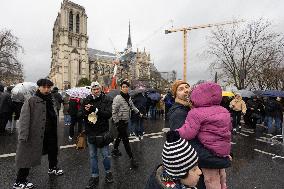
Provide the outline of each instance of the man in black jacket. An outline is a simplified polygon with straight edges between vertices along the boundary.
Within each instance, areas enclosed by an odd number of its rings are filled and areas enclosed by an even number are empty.
[[[248,123],[251,128],[255,130],[256,130],[256,125],[258,120],[261,119],[261,113],[263,109],[263,105],[262,104],[257,98],[257,96],[255,96],[251,98],[253,99],[248,100],[247,105],[247,109]]]
[[[0,83],[0,135],[3,135],[5,132],[5,128],[7,123],[9,119],[9,115],[11,114],[12,110],[12,104],[11,95],[9,93],[5,92],[4,91],[4,85],[3,87]]]
[[[169,126],[171,130],[175,130],[181,127],[184,123],[187,115],[190,109],[190,105],[188,99],[189,98],[190,86],[189,84],[181,80],[176,80],[178,81],[175,81],[172,87],[172,89],[173,95],[175,99],[175,103],[173,105],[170,109],[168,114],[169,122]]]
[[[190,86],[189,84],[181,80],[178,80],[173,83],[172,88],[172,92],[175,98],[175,102],[171,108],[170,109],[168,114],[169,120],[169,126],[171,131],[173,131],[183,126],[184,123],[189,111],[190,111],[190,107],[191,105],[189,101],[189,96],[191,91]],[[205,156],[212,159],[210,160],[215,163],[213,164],[218,166],[216,167],[211,167],[211,165],[208,165],[208,167],[202,167],[205,168],[218,168],[216,169],[223,167],[225,163],[226,165],[230,164],[230,162],[229,158],[214,158],[215,155],[211,153],[207,150],[203,150],[202,154],[198,154],[200,157],[200,155]],[[197,185],[197,189],[205,189],[204,178],[202,174]],[[192,146],[197,149],[198,145],[198,141],[194,139],[193,139],[191,143],[191,144],[195,144]]]
[[[54,99],[56,108],[57,110],[57,114],[59,117],[59,111],[61,108],[61,104],[63,103],[63,99],[61,95],[58,91],[59,89],[56,87],[54,87],[52,91],[52,95]]]
[[[92,86],[91,90],[92,94],[86,97],[83,101],[83,103],[80,111],[84,118],[85,122],[85,131],[87,136],[87,140],[89,148],[91,168],[92,175],[86,188],[95,188],[99,183],[99,174],[98,161],[97,150],[102,154],[104,167],[106,176],[105,177],[105,182],[109,183],[113,183],[113,177],[111,171],[111,162],[109,156],[110,156],[109,147],[109,143],[104,141],[99,141],[99,136],[104,136],[104,132],[105,133],[109,131],[109,120],[112,114],[112,108],[111,110],[112,104],[111,99],[101,92],[101,87],[98,82],[94,82],[91,86]]]

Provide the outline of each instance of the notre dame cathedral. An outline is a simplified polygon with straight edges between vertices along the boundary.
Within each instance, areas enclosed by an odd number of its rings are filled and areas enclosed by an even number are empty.
[[[51,47],[52,51],[52,59],[49,77],[59,89],[63,90],[76,86],[81,78],[86,78],[92,81],[99,81],[104,86],[110,86],[114,66],[112,61],[116,58],[115,54],[94,49],[88,48],[87,21],[87,16],[85,8],[68,0],[63,0],[61,7],[54,24],[53,31],[53,39]],[[151,69],[155,69],[150,59],[150,54],[145,52],[145,48],[142,52],[137,49],[137,51],[131,51],[122,57],[120,59],[120,64],[118,68],[117,76],[120,78],[127,78],[134,82],[135,81],[146,81],[150,79],[150,75]],[[126,49],[132,49],[132,45],[130,31],[130,23],[129,26],[129,32]]]

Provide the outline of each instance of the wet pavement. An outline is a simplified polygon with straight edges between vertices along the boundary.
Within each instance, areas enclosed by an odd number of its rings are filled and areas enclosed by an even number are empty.
[[[262,134],[260,126],[256,132],[248,128],[244,128],[237,135],[233,136],[232,145],[232,149],[234,157],[233,163],[231,168],[227,169],[227,177],[229,188],[236,189],[284,189],[284,146],[280,144],[271,145],[271,136]],[[130,169],[129,161],[121,142],[120,149],[123,155],[117,159],[112,158],[112,170],[115,182],[111,184],[105,184],[103,168],[101,161],[99,163],[100,171],[100,186],[97,188],[106,189],[143,189],[150,174],[157,165],[161,163],[161,154],[162,148],[165,138],[163,132],[165,125],[163,119],[157,120],[147,120],[145,123],[145,130],[146,134],[143,140],[139,141],[133,138],[130,139],[132,148],[136,159],[139,163],[139,168],[135,169]],[[72,147],[75,141],[68,141],[68,127],[63,125],[62,120],[59,127],[59,143],[61,147],[59,158],[59,166],[64,170],[65,174],[60,177],[51,177],[47,175],[48,164],[47,157],[43,156],[41,165],[32,169],[29,176],[29,180],[35,184],[38,189],[83,189],[87,184],[90,174],[88,149],[79,151]],[[0,189],[10,189],[15,179],[14,155],[16,148],[16,134],[8,136],[0,136]]]

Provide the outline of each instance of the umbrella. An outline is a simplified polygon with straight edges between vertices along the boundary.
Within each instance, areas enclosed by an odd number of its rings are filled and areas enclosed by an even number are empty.
[[[256,90],[252,92],[255,93],[253,94],[260,96],[262,96],[260,95],[264,92],[260,90]]]
[[[256,95],[254,94],[256,93],[251,92],[253,91],[245,90],[240,90],[235,92],[238,93],[243,97],[245,97],[249,98]]]
[[[157,92],[159,90],[152,88],[148,88],[144,90],[146,91],[144,92],[151,92],[149,93],[153,92]]]
[[[140,87],[130,91],[129,94],[130,96],[134,96],[140,93],[144,93],[145,92],[145,88],[140,86]]]
[[[81,98],[85,98],[89,95],[91,94],[91,90],[87,87],[76,87],[66,90],[66,92],[70,97]]]
[[[118,89],[113,89],[115,90],[111,90],[108,94],[107,92],[107,96],[111,97],[113,99],[118,95],[120,94],[120,90]]]
[[[158,101],[161,99],[161,95],[160,94],[156,92],[151,92],[153,93],[149,93],[148,96],[151,100]]]
[[[264,91],[260,94],[261,96],[276,97],[284,97],[284,91],[271,90],[268,90]]]
[[[11,92],[12,93],[11,97],[13,101],[20,102],[24,102],[24,100],[34,95],[37,89],[37,87],[36,83],[30,82],[24,82],[15,85]]]
[[[222,91],[222,96],[226,96],[230,97],[231,96],[235,96],[233,92],[229,91]]]

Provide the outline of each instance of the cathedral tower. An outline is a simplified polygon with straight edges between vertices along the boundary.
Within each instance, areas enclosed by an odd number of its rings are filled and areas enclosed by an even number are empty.
[[[87,49],[88,38],[87,33],[87,16],[83,7],[68,0],[63,0],[60,11],[55,21],[53,29],[53,39],[51,47],[52,51],[52,55],[51,68],[49,76],[56,86],[61,90],[76,86],[79,79],[84,78],[89,78],[89,69]]]

